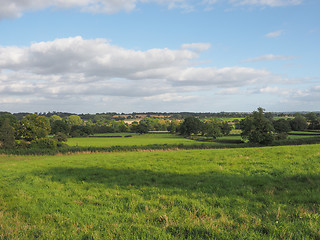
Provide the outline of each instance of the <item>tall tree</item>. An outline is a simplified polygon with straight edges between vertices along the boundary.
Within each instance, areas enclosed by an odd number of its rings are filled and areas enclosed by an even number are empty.
[[[197,134],[202,130],[202,126],[203,124],[198,118],[194,117],[186,117],[180,126],[179,129],[180,134],[184,135],[189,136],[192,134]]]
[[[10,120],[7,118],[6,118],[3,123],[0,129],[0,147],[3,148],[8,149],[13,148],[15,147],[15,143],[14,130],[12,126],[10,124]]]
[[[301,115],[302,114],[297,114],[294,119],[291,120],[290,123],[292,130],[297,131],[302,131],[306,129],[308,125],[306,118]]]
[[[259,106],[258,111],[254,111],[251,116],[246,117],[245,119],[241,120],[241,125],[240,127],[242,131],[241,135],[243,139],[247,140],[252,143],[267,144],[271,143],[274,139],[273,134],[274,129],[271,123],[264,115],[264,109],[260,107]]]
[[[23,120],[18,121],[15,128],[16,128],[16,134],[17,138],[23,138],[27,140],[28,141],[34,140],[39,138],[43,138],[47,136],[50,133],[51,129],[49,120],[46,117],[37,115],[38,114],[30,114],[26,116],[22,119]]]

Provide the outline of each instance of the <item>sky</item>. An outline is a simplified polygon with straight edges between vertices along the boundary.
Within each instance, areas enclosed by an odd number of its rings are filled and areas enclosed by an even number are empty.
[[[116,0],[1,0],[0,11],[0,111],[19,112],[61,112],[84,113],[116,112],[120,113],[143,112],[251,112],[262,106],[267,112],[320,111],[320,0]]]

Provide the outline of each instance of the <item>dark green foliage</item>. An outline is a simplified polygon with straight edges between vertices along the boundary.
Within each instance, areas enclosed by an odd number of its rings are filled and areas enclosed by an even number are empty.
[[[93,129],[91,127],[87,126],[86,126],[75,125],[71,127],[70,134],[73,137],[77,137],[82,136],[80,137],[92,135],[93,133]]]
[[[232,127],[229,123],[228,125],[228,122],[224,122],[222,123],[221,124],[221,130],[222,134],[226,136],[229,135],[232,129]]]
[[[306,118],[301,115],[302,114],[297,114],[295,118],[290,121],[290,124],[293,131],[302,131],[306,129],[308,125]]]
[[[221,129],[221,123],[217,121],[207,121],[201,126],[203,126],[203,130],[202,130],[204,135],[208,137],[212,137],[214,139],[218,138],[216,137],[221,137],[223,135]]]
[[[306,120],[308,121],[309,125],[308,124],[308,129],[313,130],[320,129],[320,119],[315,113],[311,112],[311,113],[306,114]]]
[[[41,138],[39,139],[33,140],[31,143],[31,148],[42,149],[57,149],[57,141],[54,139],[45,138]]]
[[[203,124],[198,118],[194,117],[186,117],[180,126],[179,128],[179,132],[182,136],[183,135],[189,136],[193,134],[197,135],[203,128]]]
[[[241,121],[241,128],[242,132],[241,135],[244,140],[248,140],[251,143],[266,144],[270,144],[274,140],[273,133],[274,129],[271,123],[268,119],[264,117],[263,109],[258,107],[258,111],[254,111],[251,116],[247,117]]]
[[[54,140],[55,139],[59,142],[66,142],[68,138],[67,139],[67,135],[61,132],[59,132],[54,136]]]
[[[141,121],[137,124],[132,124],[131,127],[131,131],[137,133],[141,134],[145,134],[148,133],[149,129],[148,131],[148,127],[147,123],[146,123],[142,121]]]
[[[17,119],[14,115],[10,114],[4,114],[0,115],[0,128],[6,119],[10,120],[9,121],[9,123],[11,126],[15,126],[14,125],[17,121]]]
[[[8,118],[6,118],[3,123],[1,127],[0,128],[0,148],[9,149],[11,149],[15,147],[15,143],[14,130],[12,126],[11,127],[9,121],[11,120]]]
[[[276,133],[287,133],[291,131],[291,126],[289,121],[285,119],[278,119],[280,120],[273,121],[273,125]]]
[[[52,134],[57,134],[59,132],[66,134],[69,134],[70,130],[70,127],[65,121],[61,120],[57,120],[53,122],[51,126],[52,130],[51,131]]]

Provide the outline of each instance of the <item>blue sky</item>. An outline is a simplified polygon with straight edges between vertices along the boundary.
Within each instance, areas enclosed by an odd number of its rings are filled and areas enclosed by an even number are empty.
[[[40,0],[4,0],[0,7],[0,111],[18,112],[23,111],[33,112],[64,111],[80,113],[114,112],[145,112],[150,111],[173,112],[185,111],[204,112],[237,111],[252,111],[261,106],[268,111],[319,111],[320,97],[320,18],[319,14],[320,4],[319,0],[205,0],[201,1],[181,0]]]

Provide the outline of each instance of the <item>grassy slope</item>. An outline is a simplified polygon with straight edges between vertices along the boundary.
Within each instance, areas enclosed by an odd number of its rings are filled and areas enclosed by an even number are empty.
[[[241,149],[177,151],[168,152],[106,153],[79,155],[28,157],[0,156],[0,239],[106,239],[110,238],[125,239],[177,239],[181,238],[198,239],[315,239],[320,238],[320,174],[320,145]]]

